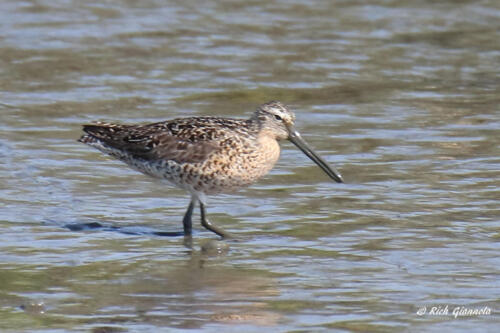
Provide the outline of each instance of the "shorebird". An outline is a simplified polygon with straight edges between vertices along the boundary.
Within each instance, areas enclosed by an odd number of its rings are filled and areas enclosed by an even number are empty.
[[[280,153],[278,141],[288,139],[321,168],[330,178],[339,183],[344,182],[340,173],[317,154],[302,138],[300,134],[294,127],[295,115],[289,108],[280,102],[272,101],[259,106],[249,119],[236,119],[217,117],[197,117],[181,118],[143,125],[124,125],[100,122],[93,124],[83,125],[84,135],[78,140],[126,163],[131,167],[147,175],[164,180],[191,193],[191,200],[183,219],[184,235],[192,235],[192,216],[196,203],[200,205],[201,224],[207,229],[219,235],[223,238],[228,237],[228,233],[208,220],[206,214],[206,195],[232,191],[251,184],[269,172],[278,160]]]

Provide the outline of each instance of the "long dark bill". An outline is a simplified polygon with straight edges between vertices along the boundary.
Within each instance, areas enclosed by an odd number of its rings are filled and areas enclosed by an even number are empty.
[[[288,139],[313,161],[332,179],[339,183],[344,183],[341,175],[335,168],[331,166],[322,158],[310,147],[308,145],[302,138],[299,132],[294,129],[291,125],[288,129],[289,131],[289,137]]]

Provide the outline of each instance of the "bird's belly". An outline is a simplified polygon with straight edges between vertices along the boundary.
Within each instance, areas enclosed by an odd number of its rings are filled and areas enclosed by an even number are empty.
[[[133,168],[152,177],[163,179],[174,185],[185,189],[191,192],[201,192],[207,194],[213,194],[233,191],[251,184],[271,170],[279,158],[281,148],[275,139],[262,139],[246,148],[239,147],[234,149],[222,150],[214,153],[207,160],[197,163],[180,163],[170,160],[160,160],[154,162],[131,158],[129,154],[110,154],[126,163]]]
[[[224,192],[231,192],[239,188],[247,186],[266,174],[271,170],[279,158],[280,152],[280,147],[276,140],[262,140],[258,145],[254,145],[249,149],[241,149],[214,154],[207,160],[202,163],[184,165],[185,173],[182,178],[183,187],[199,192],[207,194],[212,194]]]

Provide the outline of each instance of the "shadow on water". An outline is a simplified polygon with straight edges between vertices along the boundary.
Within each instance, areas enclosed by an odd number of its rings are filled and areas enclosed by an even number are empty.
[[[127,235],[142,236],[176,237],[183,237],[183,245],[190,250],[193,250],[193,239],[191,234],[186,235],[183,231],[172,232],[164,231],[157,231],[145,226],[123,227],[119,227],[110,225],[106,225],[99,222],[90,222],[86,223],[68,223],[63,225],[63,227],[75,232],[86,231],[95,231],[116,232]],[[228,252],[230,247],[226,240],[221,240],[211,239],[203,242],[200,247],[200,250],[202,254],[210,256],[217,256],[225,254]],[[232,241],[236,241],[233,238]]]
[[[143,226],[137,227],[119,227],[110,225],[106,225],[99,222],[90,222],[86,223],[71,223],[65,224],[62,226],[72,231],[110,231],[117,232],[128,235],[145,235],[167,237],[174,237],[185,236],[183,231],[172,232],[162,231],[156,231],[150,228]]]
[[[139,236],[143,235],[148,236],[173,237],[184,237],[183,244],[188,250],[193,250],[193,242],[192,235],[187,235],[182,231],[172,232],[160,231],[156,231],[150,228],[144,226],[124,227],[120,227],[109,225],[105,225],[99,222],[90,222],[86,223],[72,223],[64,224],[63,227],[75,232],[84,231],[97,231],[116,232],[127,235],[135,235]],[[206,254],[211,255],[218,255],[227,252],[228,245],[221,243],[223,245],[210,244],[210,241],[205,249],[202,245],[201,251]]]

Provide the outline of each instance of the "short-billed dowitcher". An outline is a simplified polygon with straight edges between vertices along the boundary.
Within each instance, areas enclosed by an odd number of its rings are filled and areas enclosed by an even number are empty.
[[[99,123],[83,126],[83,130],[87,133],[78,140],[124,162],[133,168],[152,177],[163,179],[190,192],[191,200],[183,219],[184,235],[192,235],[192,214],[196,203],[200,203],[201,224],[207,229],[223,237],[229,236],[226,232],[209,221],[206,216],[205,195],[232,191],[238,188],[249,185],[270,171],[279,158],[280,153],[279,140],[288,139],[293,143],[323,170],[330,177],[337,182],[343,182],[340,173],[314,152],[305,142],[294,126],[295,116],[283,103],[272,101],[259,106],[253,115],[247,120],[216,117],[190,117],[143,125],[123,125],[107,123]]]

